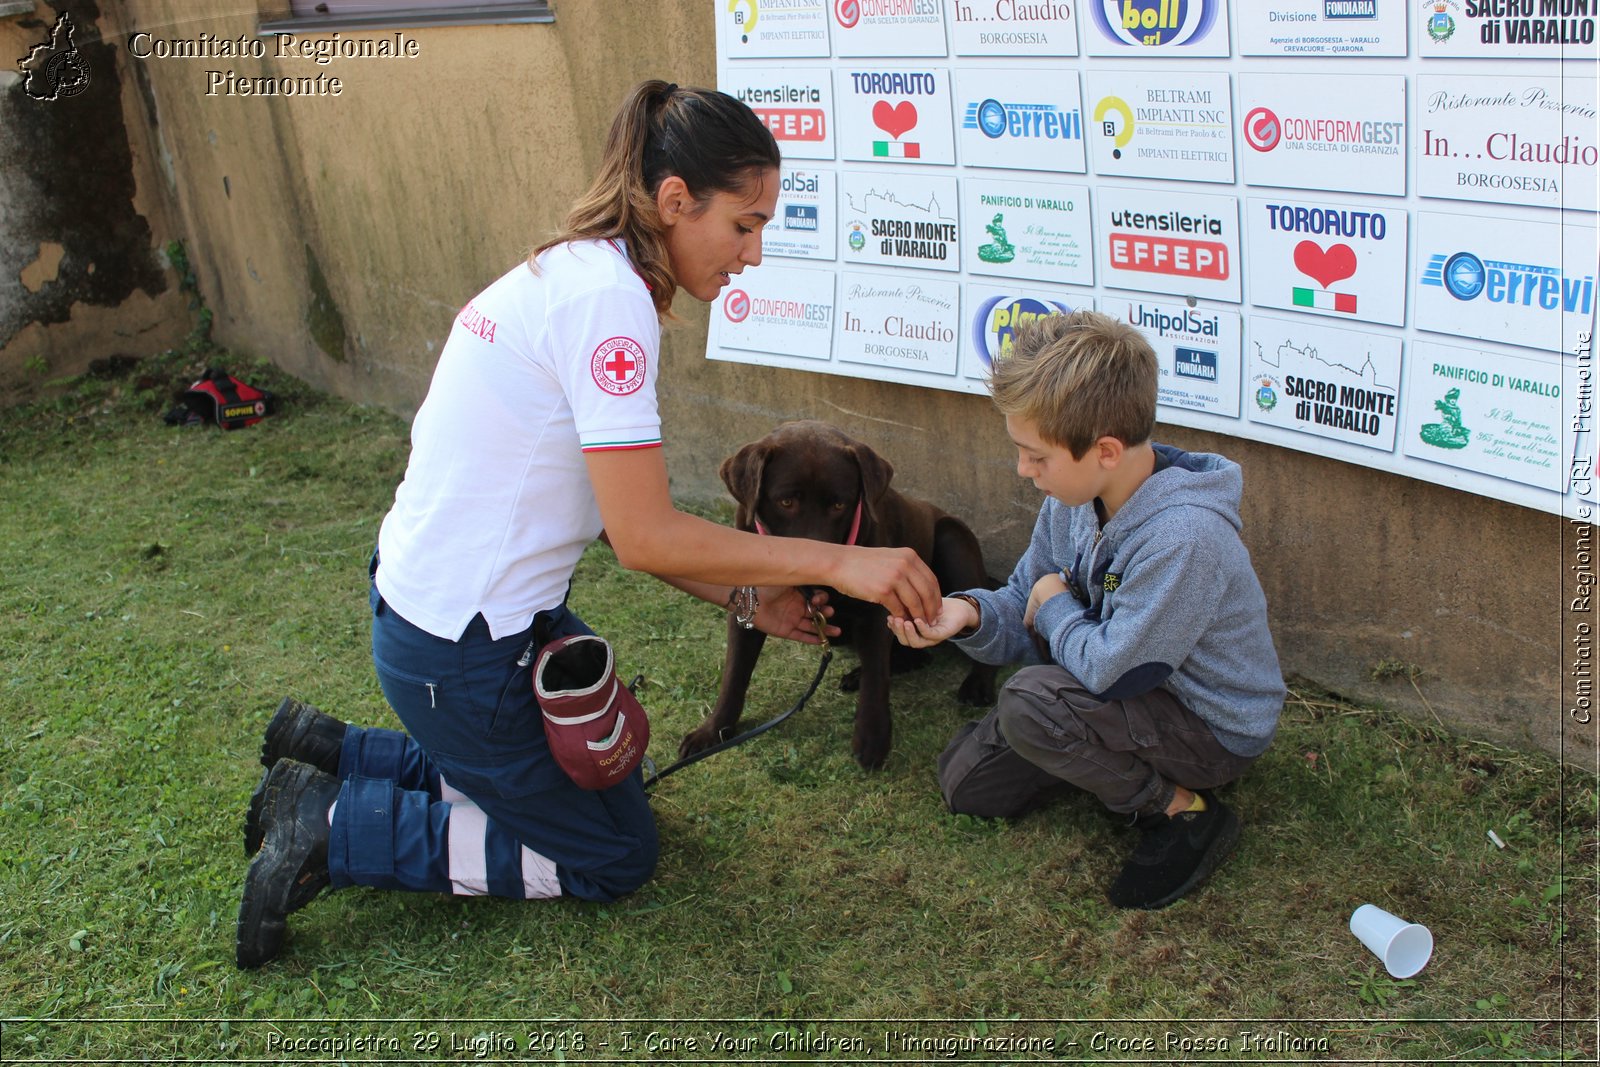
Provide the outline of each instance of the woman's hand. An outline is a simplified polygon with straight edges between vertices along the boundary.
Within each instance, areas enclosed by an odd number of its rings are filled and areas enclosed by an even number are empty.
[[[832,586],[848,596],[881,604],[891,617],[907,621],[914,619],[937,620],[943,607],[937,578],[915,551],[909,548],[875,548],[849,547],[838,564]]]
[[[753,621],[755,628],[768,635],[809,644],[821,644],[821,638],[817,633],[813,610],[825,618],[833,616],[834,608],[827,604],[827,592],[816,590],[808,601],[801,590],[792,587],[759,587],[758,592],[759,606]],[[830,638],[836,637],[842,632],[838,626],[824,623],[826,636]]]

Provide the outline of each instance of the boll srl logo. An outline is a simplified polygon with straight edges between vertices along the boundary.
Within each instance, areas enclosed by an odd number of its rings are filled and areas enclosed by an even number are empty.
[[[977,130],[990,139],[1011,138],[1015,139],[1082,140],[1081,114],[1078,110],[1064,111],[1051,104],[1039,103],[1004,103],[992,98],[967,103],[962,125],[964,129]]]
[[[1216,22],[1218,5],[1224,0],[1100,0],[1089,5],[1096,25],[1107,38],[1130,47],[1174,47],[1197,42],[1205,37]]]
[[[1074,309],[1066,304],[1055,300],[1045,301],[1026,296],[1000,295],[985,300],[979,307],[972,320],[972,340],[976,351],[986,367],[992,367],[996,361],[1008,357],[1013,347],[1015,328],[1044,316],[1071,313]]]
[[[1488,303],[1587,315],[1593,311],[1595,279],[1592,274],[1579,278],[1568,278],[1560,266],[1529,264],[1482,257],[1470,251],[1431,254],[1419,280],[1422,285],[1441,287],[1456,300],[1467,302],[1481,299]]]

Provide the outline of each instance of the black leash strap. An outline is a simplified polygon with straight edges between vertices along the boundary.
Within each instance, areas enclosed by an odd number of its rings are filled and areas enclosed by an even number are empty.
[[[678,761],[657,773],[649,757],[645,756],[646,774],[643,787],[648,790],[668,775],[710,756],[748,741],[778,726],[803,708],[817,689],[830,663],[833,654],[824,637],[822,655],[816,672],[809,686],[794,705],[779,715],[759,725]]]

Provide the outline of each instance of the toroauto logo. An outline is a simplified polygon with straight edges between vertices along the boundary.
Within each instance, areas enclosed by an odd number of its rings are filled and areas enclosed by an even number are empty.
[[[1088,5],[1098,29],[1111,40],[1125,45],[1150,47],[1179,46],[1196,42],[1205,37],[1216,21],[1217,8],[1226,0],[1099,0]]]
[[[1267,107],[1258,107],[1251,110],[1246,116],[1244,122],[1244,135],[1247,142],[1253,149],[1262,152],[1269,152],[1281,142],[1282,126],[1276,114]]]
[[[751,310],[751,300],[745,291],[738,289],[731,289],[725,297],[723,303],[723,310],[729,321],[736,323],[742,322],[749,314]]]

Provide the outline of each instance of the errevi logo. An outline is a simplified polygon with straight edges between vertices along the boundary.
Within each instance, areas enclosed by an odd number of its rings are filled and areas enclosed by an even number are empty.
[[[1261,152],[1267,152],[1277,147],[1281,139],[1282,127],[1280,121],[1273,111],[1265,107],[1257,107],[1247,114],[1244,121],[1244,135],[1247,142],[1254,149]]]
[[[836,0],[835,7],[835,16],[840,25],[847,29],[854,28],[860,20],[861,14],[860,0]]]
[[[733,288],[724,299],[724,312],[729,321],[736,323],[744,321],[748,316],[751,310],[751,300],[745,291]]]

